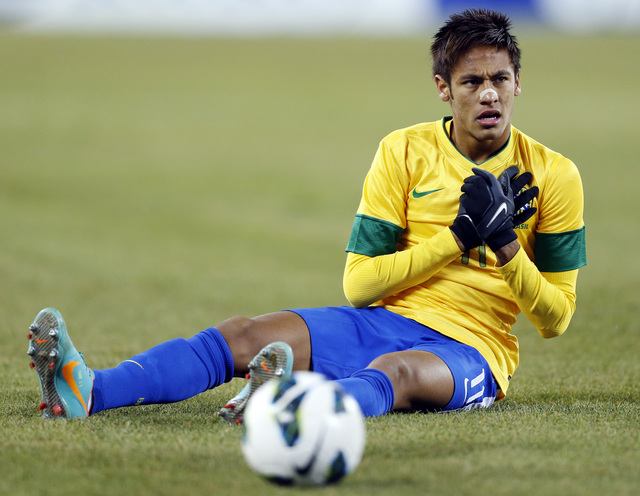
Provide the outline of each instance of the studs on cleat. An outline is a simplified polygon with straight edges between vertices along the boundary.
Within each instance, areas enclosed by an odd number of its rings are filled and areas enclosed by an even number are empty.
[[[27,332],[29,341],[26,352],[30,357],[28,361],[31,368],[35,369],[40,383],[41,394],[40,405],[34,401],[33,406],[37,406],[43,419],[58,419],[80,417],[86,417],[89,413],[86,406],[91,395],[94,376],[91,370],[86,367],[82,356],[73,345],[68,336],[64,321],[57,310],[49,308],[40,311]]]
[[[241,424],[243,412],[248,401],[251,396],[261,385],[275,377],[283,378],[287,377],[291,374],[293,358],[292,352],[290,346],[282,342],[276,342],[268,345],[258,352],[248,365],[249,373],[245,376],[248,381],[244,388],[221,409],[217,414],[225,421],[231,424]]]

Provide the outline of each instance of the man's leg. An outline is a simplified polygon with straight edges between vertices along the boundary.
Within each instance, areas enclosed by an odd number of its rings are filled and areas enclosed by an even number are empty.
[[[103,410],[127,406],[176,402],[189,398],[231,380],[233,376],[233,359],[220,333],[214,328],[209,328],[188,339],[178,338],[167,341],[153,347],[122,362],[112,369],[94,370],[93,404],[92,415]]]
[[[372,362],[369,367],[383,372],[390,378],[394,391],[394,399],[393,410],[440,410],[448,404],[453,396],[455,384],[452,374],[446,363],[436,355],[422,350],[407,350],[383,355]]]
[[[413,349],[385,354],[373,360],[366,369],[355,372],[350,378],[338,380],[346,390],[356,396],[366,416],[379,416],[392,410],[407,411],[434,411],[467,409],[491,406],[497,394],[497,386],[486,361],[475,349],[460,343],[454,343],[447,349],[441,347],[433,353],[419,349]]]
[[[295,358],[294,365],[302,366],[306,361],[307,367],[310,360],[309,334],[305,324],[298,316],[289,312],[280,312],[255,318],[234,317],[213,328],[203,331],[188,339],[174,339],[154,347],[121,363],[114,369],[94,371],[96,376],[94,391],[95,398],[93,413],[104,409],[141,404],[174,402],[186,399],[230,381],[234,377],[244,377],[249,371],[249,363],[264,347],[275,341],[284,342],[291,346]]]
[[[453,377],[447,365],[437,356],[424,351],[407,350],[386,354],[377,358],[365,369],[357,371],[348,378],[336,381],[346,390],[356,398],[365,416],[379,416],[394,410],[438,410],[444,408],[453,396],[454,386]]]
[[[283,312],[253,319],[235,317],[221,324],[224,334],[215,328],[208,329],[189,339],[174,339],[154,347],[121,363],[113,369],[89,370],[69,338],[62,316],[54,309],[46,309],[39,314],[31,328],[29,353],[33,358],[32,366],[37,370],[43,390],[43,406],[46,416],[61,416],[69,418],[94,413],[106,409],[145,403],[163,403],[183,400],[228,381],[234,376],[244,375],[253,356],[260,351],[261,347],[274,341],[290,341],[296,355],[296,366],[309,368],[310,359],[310,343],[307,327],[298,316],[289,312]]]
[[[225,421],[234,424],[240,423],[249,399],[254,392],[266,382],[274,378],[288,379],[293,370],[309,370],[311,361],[310,354],[310,338],[307,326],[303,319],[294,313],[285,311],[261,316],[253,319],[235,317],[219,325],[235,358],[234,376],[244,376],[248,369],[246,376],[248,382],[242,390],[225,404],[218,414]]]
[[[287,311],[283,311],[260,316],[250,319],[242,317],[233,317],[216,326],[228,345],[234,360],[234,376],[243,378],[248,371],[248,364],[259,351],[267,345],[275,341],[283,341],[291,346],[294,358],[293,370],[310,370],[311,364],[311,345],[309,331],[305,322],[297,313]]]

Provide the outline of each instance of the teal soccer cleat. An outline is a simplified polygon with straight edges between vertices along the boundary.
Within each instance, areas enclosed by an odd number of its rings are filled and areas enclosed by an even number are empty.
[[[77,351],[69,337],[64,320],[59,312],[51,307],[39,312],[34,322],[30,327],[30,331],[28,336],[30,343],[27,354],[32,358],[31,367],[35,369],[38,375],[42,391],[42,402],[39,408],[43,413],[44,418],[65,418],[88,417],[90,408],[89,402],[92,394],[94,374],[85,364],[82,354]]]
[[[279,378],[285,380],[291,377],[293,362],[293,353],[291,348],[287,343],[281,342],[274,342],[264,347],[253,359],[249,364],[249,372],[247,375],[248,382],[246,386],[221,409],[217,414],[225,421],[232,424],[240,424],[242,421],[242,416],[247,403],[252,394],[264,383],[274,378]]]

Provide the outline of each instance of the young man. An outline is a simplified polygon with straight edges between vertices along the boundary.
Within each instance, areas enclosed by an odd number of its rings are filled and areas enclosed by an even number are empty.
[[[434,77],[439,98],[450,105],[452,117],[395,131],[382,140],[368,175],[348,246],[344,283],[345,294],[353,306],[284,311],[252,318],[234,317],[191,338],[170,340],[107,370],[90,370],[71,342],[61,315],[51,308],[40,312],[31,328],[29,352],[42,384],[44,417],[83,417],[108,408],[183,400],[250,372],[249,384],[219,412],[226,421],[238,422],[250,393],[271,376],[288,376],[292,370],[315,370],[338,382],[357,399],[365,415],[376,416],[395,410],[450,410],[486,407],[504,396],[518,363],[518,341],[509,331],[521,310],[546,339],[564,333],[575,309],[575,291],[578,269],[586,263],[581,180],[574,163],[529,138],[510,124],[515,97],[520,94],[520,51],[503,14],[472,9],[452,16],[436,35],[432,47]]]

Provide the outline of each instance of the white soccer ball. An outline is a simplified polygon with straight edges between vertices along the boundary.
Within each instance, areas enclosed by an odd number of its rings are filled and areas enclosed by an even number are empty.
[[[243,433],[242,450],[248,465],[256,472],[270,481],[285,485],[322,485],[334,483],[355,470],[361,459],[365,444],[365,427],[362,413],[355,399],[344,391],[337,383],[328,380],[321,374],[310,372],[296,372],[287,380],[272,380],[260,387],[249,400],[243,416]]]

